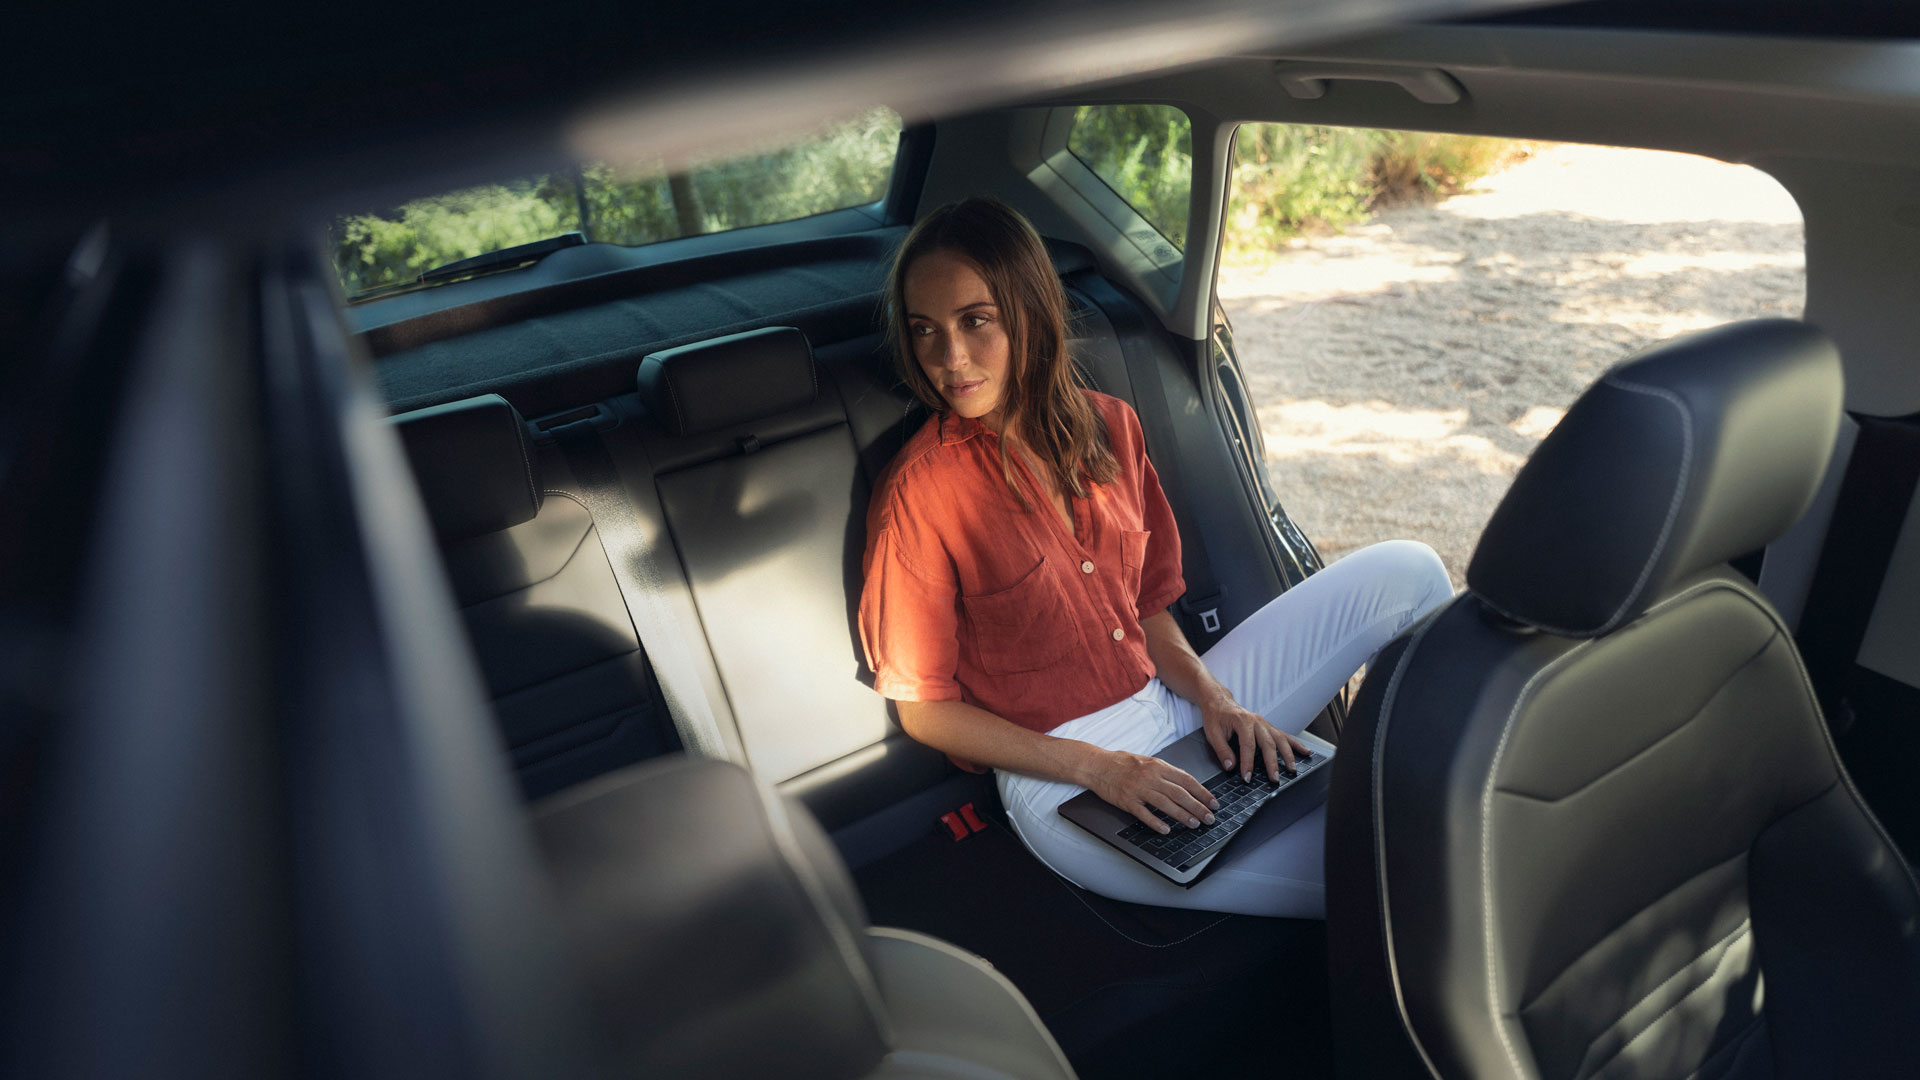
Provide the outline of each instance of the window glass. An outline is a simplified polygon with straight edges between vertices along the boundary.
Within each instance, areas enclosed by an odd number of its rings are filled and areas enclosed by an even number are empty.
[[[1191,125],[1185,114],[1169,105],[1109,105],[1078,107],[1069,135],[1067,148],[1177,249],[1185,250],[1192,171]]]
[[[559,174],[521,179],[420,199],[386,211],[340,218],[329,229],[333,257],[347,295],[414,281],[420,273],[449,262],[576,231],[592,242],[636,245],[784,221],[876,202],[885,196],[902,126],[899,115],[882,106],[802,140],[745,155],[699,162],[671,177],[662,169],[616,170],[602,163],[589,163]]]
[[[1233,185],[1217,289],[1261,430],[1272,488],[1328,562],[1360,547],[1399,536],[1425,541],[1439,551],[1458,586],[1481,529],[1522,463],[1585,388],[1621,359],[1673,336],[1755,316],[1798,316],[1804,307],[1804,246],[1798,205],[1775,180],[1752,168],[1675,153],[1400,132],[1263,124],[1243,126],[1236,136]]]

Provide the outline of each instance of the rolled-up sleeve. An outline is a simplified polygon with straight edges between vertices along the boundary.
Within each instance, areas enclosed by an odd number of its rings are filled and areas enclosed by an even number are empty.
[[[870,667],[875,675],[875,690],[889,699],[905,701],[958,701],[964,696],[956,677],[959,656],[957,604],[958,588],[950,562],[927,531],[895,516],[891,506],[878,508],[869,523],[859,615],[860,638]]]

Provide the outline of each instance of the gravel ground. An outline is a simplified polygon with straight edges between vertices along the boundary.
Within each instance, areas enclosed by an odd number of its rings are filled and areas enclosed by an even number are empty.
[[[1479,531],[1522,462],[1582,389],[1618,360],[1675,334],[1747,317],[1800,314],[1804,301],[1802,229],[1796,204],[1773,180],[1747,167],[1661,152],[1557,144],[1484,179],[1468,192],[1433,205],[1390,210],[1343,234],[1299,238],[1266,260],[1223,266],[1219,290],[1261,420],[1274,489],[1328,561],[1380,539],[1411,536],[1435,547],[1459,585]]]

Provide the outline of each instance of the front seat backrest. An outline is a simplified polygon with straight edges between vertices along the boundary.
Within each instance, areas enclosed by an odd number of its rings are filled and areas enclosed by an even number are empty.
[[[1615,368],[1585,393],[1528,462],[1488,525],[1467,572],[1468,592],[1390,647],[1372,666],[1335,765],[1329,811],[1329,925],[1335,1016],[1345,1076],[1588,1077],[1888,1076],[1920,1048],[1909,1032],[1920,1006],[1920,898],[1906,865],[1855,793],[1834,751],[1790,635],[1773,609],[1725,560],[1769,543],[1805,510],[1825,467],[1841,410],[1841,364],[1830,341],[1802,323],[1766,319],[1681,338]]]

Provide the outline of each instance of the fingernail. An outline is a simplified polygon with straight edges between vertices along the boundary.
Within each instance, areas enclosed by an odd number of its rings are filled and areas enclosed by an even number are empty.
[[[1204,821],[1210,825],[1215,823],[1215,816],[1211,813],[1204,815]]]
[[[1156,823],[1157,830],[1164,835],[1170,832],[1170,827],[1162,823]]]
[[[1189,828],[1197,828],[1201,825],[1199,819],[1193,818],[1189,818]]]
[[[1216,798],[1209,801],[1209,809],[1216,810],[1220,807]]]
[[[1228,757],[1223,759],[1223,768],[1231,769],[1235,763],[1231,757]]]

